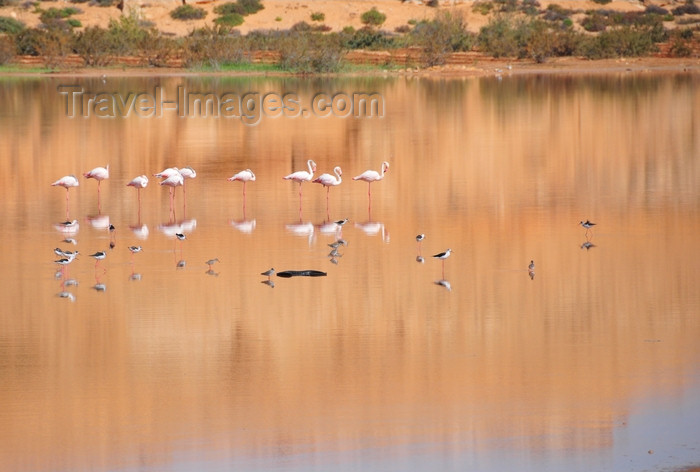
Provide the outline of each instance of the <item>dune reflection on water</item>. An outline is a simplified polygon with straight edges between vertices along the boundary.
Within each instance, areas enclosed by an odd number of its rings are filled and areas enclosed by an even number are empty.
[[[385,96],[387,115],[383,120],[264,119],[256,128],[214,119],[68,119],[61,115],[55,79],[30,79],[4,83],[0,90],[0,159],[11,173],[0,173],[3,224],[0,233],[6,249],[0,283],[7,292],[0,314],[3,381],[0,393],[0,470],[176,470],[189,464],[201,471],[240,465],[250,468],[433,470],[501,470],[514,465],[531,470],[625,470],[618,457],[626,454],[639,468],[690,465],[696,440],[681,423],[700,409],[695,395],[700,351],[698,219],[700,101],[693,75],[650,76],[530,77],[507,79],[442,80],[403,78],[249,79],[157,77],[121,79],[115,86],[121,91],[154,85],[270,90],[375,89]],[[340,164],[346,175],[357,175],[389,159],[392,171],[373,185],[370,208],[366,184],[346,179],[327,195],[322,186],[304,185],[302,215],[297,184],[281,180],[290,170],[303,168],[309,158],[326,170]],[[132,177],[187,164],[198,172],[187,184],[187,208],[178,188],[172,215],[167,189],[151,184],[138,195],[126,186]],[[110,162],[110,178],[102,182],[99,211],[94,188],[71,189],[69,223],[64,225],[65,195],[49,185],[59,177]],[[657,404],[667,405],[671,440],[654,447],[649,423],[637,422]],[[321,278],[262,276],[271,266],[278,271],[314,269],[328,273]],[[246,167],[256,172],[244,195],[225,179]],[[76,260],[57,272],[55,246],[80,250]],[[455,251],[445,262],[430,257],[449,248]],[[107,253],[98,266],[88,255],[99,249]],[[589,218],[598,224],[588,232],[577,224]],[[144,247],[133,260],[128,245]],[[537,263],[536,278],[527,269],[531,259]],[[415,235],[427,235],[417,248]]]

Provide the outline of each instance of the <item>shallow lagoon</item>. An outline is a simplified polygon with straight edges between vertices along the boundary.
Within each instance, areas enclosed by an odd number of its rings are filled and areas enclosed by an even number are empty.
[[[0,316],[0,465],[3,470],[436,470],[661,470],[700,463],[698,425],[700,413],[700,252],[696,249],[700,227],[700,99],[697,76],[686,74],[613,75],[582,77],[505,77],[498,79],[137,77],[0,79],[0,148],[4,265],[0,280],[5,295]],[[164,109],[161,117],[68,118],[58,86],[67,84],[123,96],[162,88],[168,100],[181,87],[218,94],[296,94],[305,106],[319,93],[377,92],[384,98],[384,118],[264,117],[253,127],[238,119],[178,115]],[[70,190],[69,217],[80,222],[76,232],[54,226],[66,218],[65,191],[49,184],[65,174],[77,174],[110,163],[111,177],[102,183],[99,212],[96,183],[80,177],[80,187]],[[344,183],[327,193],[319,185],[304,184],[301,213],[297,186],[281,177],[304,167],[313,158],[321,174],[341,165]],[[195,167],[198,177],[177,190],[173,217],[167,193],[151,175],[169,166]],[[270,268],[325,270],[327,277],[266,280],[260,273]],[[373,185],[370,209],[366,184],[350,179],[366,169],[378,169],[385,159],[392,165],[384,180]],[[81,251],[81,256],[59,274],[54,247]],[[258,177],[245,188],[225,179],[249,166]],[[150,175],[139,210],[137,192],[125,184],[138,174]],[[340,237],[348,243],[332,261],[328,245]],[[449,248],[455,251],[444,265],[430,256]],[[86,255],[100,250],[109,252],[99,264]],[[587,218],[598,224],[588,232],[577,223]],[[144,251],[132,257],[129,245],[141,245]],[[532,259],[536,266],[533,278],[526,269]],[[331,221],[350,218],[341,229]],[[204,261],[219,258],[210,271]]]

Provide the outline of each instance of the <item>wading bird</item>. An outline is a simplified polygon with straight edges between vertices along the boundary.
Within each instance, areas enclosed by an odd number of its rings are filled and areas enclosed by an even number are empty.
[[[336,186],[342,184],[342,171],[340,167],[336,166],[333,170],[336,176],[326,173],[322,174],[317,178],[313,180],[313,183],[318,183],[322,185],[326,188],[327,192],[326,202],[327,204],[327,217],[329,210],[329,191],[331,186]]]
[[[98,181],[98,213],[101,213],[101,202],[100,197],[101,181],[109,179],[109,164],[104,167],[97,167],[88,172],[82,174],[88,179],[92,178]]]
[[[75,187],[79,186],[79,182],[77,178],[73,175],[68,175],[59,179],[51,184],[53,186],[60,186],[66,188],[66,219],[70,218],[69,217],[69,190],[71,187]]]

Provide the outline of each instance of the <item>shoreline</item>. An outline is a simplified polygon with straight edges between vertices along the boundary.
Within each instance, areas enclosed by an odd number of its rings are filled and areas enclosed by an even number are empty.
[[[303,74],[278,70],[203,70],[175,67],[154,67],[120,64],[109,67],[91,67],[83,66],[54,70],[35,70],[43,68],[38,57],[35,64],[13,63],[0,68],[0,77],[100,77],[104,75],[114,77],[163,76],[258,76],[281,77],[321,77],[384,76],[404,76],[450,78],[489,77],[497,77],[523,75],[587,75],[616,73],[681,72],[693,74],[700,73],[700,59],[688,58],[675,58],[643,57],[591,60],[582,58],[568,57],[554,58],[544,63],[536,63],[532,61],[503,58],[496,59],[486,55],[473,55],[460,63],[423,68],[417,67],[404,67],[395,65],[383,66],[360,61],[353,61],[348,71],[320,74]],[[252,64],[264,64],[259,61]]]

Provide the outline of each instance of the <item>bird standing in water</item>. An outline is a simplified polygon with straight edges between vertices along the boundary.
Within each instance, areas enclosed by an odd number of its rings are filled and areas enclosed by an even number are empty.
[[[77,178],[73,175],[68,175],[59,179],[51,184],[53,186],[60,186],[66,188],[66,219],[69,219],[69,190],[71,187],[75,187],[79,186],[79,182]]]

